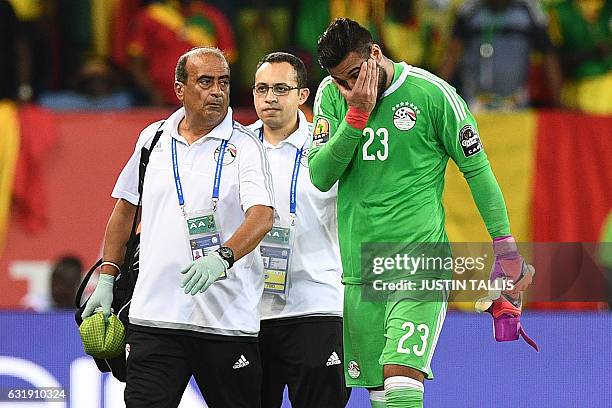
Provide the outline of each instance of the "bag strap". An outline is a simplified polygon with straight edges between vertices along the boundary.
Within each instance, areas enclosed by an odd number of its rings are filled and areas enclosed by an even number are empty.
[[[147,165],[148,165],[151,151],[158,142],[163,132],[161,128],[166,121],[162,121],[156,132],[148,150],[144,145],[141,149],[139,172],[139,181],[138,186],[139,198],[132,225],[130,236],[128,240],[126,253],[129,257],[124,261],[123,265],[128,265],[128,271],[131,270],[135,249],[138,244],[138,240],[136,236],[136,230],[141,209],[142,199],[142,193]],[[77,291],[75,298],[75,304],[78,309],[82,306],[80,302],[85,289],[94,272],[99,268],[103,261],[101,257],[90,269],[82,281]],[[132,287],[135,283],[135,277],[130,275],[130,283]]]
[[[102,263],[102,258],[100,258],[90,269],[82,280],[75,297],[75,304],[77,309],[81,307],[80,301],[87,285],[90,279],[93,274],[98,268]]]
[[[144,183],[144,179],[151,152],[152,150],[158,142],[163,132],[161,128],[165,122],[163,120],[158,128],[149,148],[148,150],[144,145],[141,149],[140,163],[139,170],[139,177],[138,192],[141,197]],[[140,196],[139,205],[141,202],[141,198]]]
[[[144,145],[141,149],[141,152],[139,170],[139,182],[138,187],[139,195],[139,199],[134,218],[129,240],[128,240],[126,253],[127,257],[124,261],[123,265],[127,265],[127,272],[131,271],[136,247],[138,244],[138,240],[136,236],[136,231],[139,216],[142,210],[142,194],[145,176],[150,157],[151,152],[160,139],[163,132],[161,128],[166,121],[162,121],[156,132],[148,150]],[[135,278],[133,274],[129,274],[130,280],[130,287],[133,287],[135,283]]]

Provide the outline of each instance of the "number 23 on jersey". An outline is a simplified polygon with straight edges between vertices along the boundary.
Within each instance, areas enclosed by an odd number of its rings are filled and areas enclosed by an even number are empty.
[[[387,128],[380,128],[375,131],[374,129],[367,127],[363,129],[363,135],[366,139],[366,140],[362,148],[362,157],[364,161],[372,161],[376,160],[385,161],[388,157],[389,152],[388,143],[388,138],[389,134]]]

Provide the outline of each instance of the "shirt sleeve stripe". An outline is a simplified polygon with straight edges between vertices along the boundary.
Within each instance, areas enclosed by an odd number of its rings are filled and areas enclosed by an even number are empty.
[[[235,124],[234,129],[252,139],[255,143],[259,152],[260,156],[260,161],[262,168],[262,172],[264,175],[264,181],[265,187],[269,195],[270,204],[274,205],[274,194],[273,187],[271,169],[270,171],[269,163],[266,158],[264,150],[263,145],[257,137],[253,133],[249,131],[239,124]]]
[[[333,77],[329,76],[325,78],[324,78],[318,87],[314,103],[313,104],[313,113],[315,116],[320,115],[320,106],[324,88],[331,83],[332,83],[332,78]]]
[[[423,70],[414,69],[409,75],[425,80],[437,86],[444,94],[453,109],[457,122],[463,121],[467,116],[463,105],[459,99],[454,91],[442,80],[428,73],[418,72]]]
[[[427,81],[435,85],[443,92],[445,96],[452,108],[455,116],[456,121],[459,122],[461,121],[459,113],[455,104],[450,97],[445,89],[439,84],[432,81],[426,77],[419,74],[415,72],[414,72],[410,74],[410,75]]]
[[[447,92],[441,85],[436,83],[421,75],[415,72],[414,72],[410,74],[410,75],[427,81],[432,83],[438,87],[444,94],[446,98],[449,102],[453,110],[455,117],[456,121],[459,122],[461,121],[456,107],[454,103],[451,99]]]
[[[438,82],[442,84],[443,87],[445,87],[451,97],[454,99],[462,114],[461,116],[463,120],[468,117],[466,109],[465,104],[461,98],[450,84],[441,78],[436,76],[430,72],[424,71],[425,73]]]
[[[427,71],[420,68],[417,68],[423,75],[440,84],[448,91],[448,93],[455,102],[459,109],[460,113],[461,120],[464,120],[467,116],[467,114],[464,105],[456,92],[447,82]]]

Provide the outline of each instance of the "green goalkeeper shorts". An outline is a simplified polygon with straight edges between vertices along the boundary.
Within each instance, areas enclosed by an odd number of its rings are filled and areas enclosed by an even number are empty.
[[[406,366],[416,369],[424,373],[427,379],[433,379],[431,362],[444,320],[447,308],[447,295],[444,291],[434,294],[430,301],[399,300],[375,301],[362,301],[362,285],[345,285],[343,322],[345,374],[347,386],[372,388],[382,386],[384,382],[383,366],[390,364]]]

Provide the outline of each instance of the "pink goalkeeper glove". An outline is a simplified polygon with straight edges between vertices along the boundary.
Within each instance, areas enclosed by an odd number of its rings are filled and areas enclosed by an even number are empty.
[[[521,326],[520,319],[522,304],[522,292],[530,285],[536,270],[524,261],[518,252],[514,238],[510,235],[493,239],[493,246],[495,261],[490,274],[490,282],[497,282],[496,287],[504,287],[503,281],[511,281],[514,286],[512,290],[489,290],[489,296],[478,300],[475,307],[478,312],[489,312],[493,318],[495,339],[499,342],[518,340],[521,335],[528,344],[538,351],[538,346],[526,333]]]

